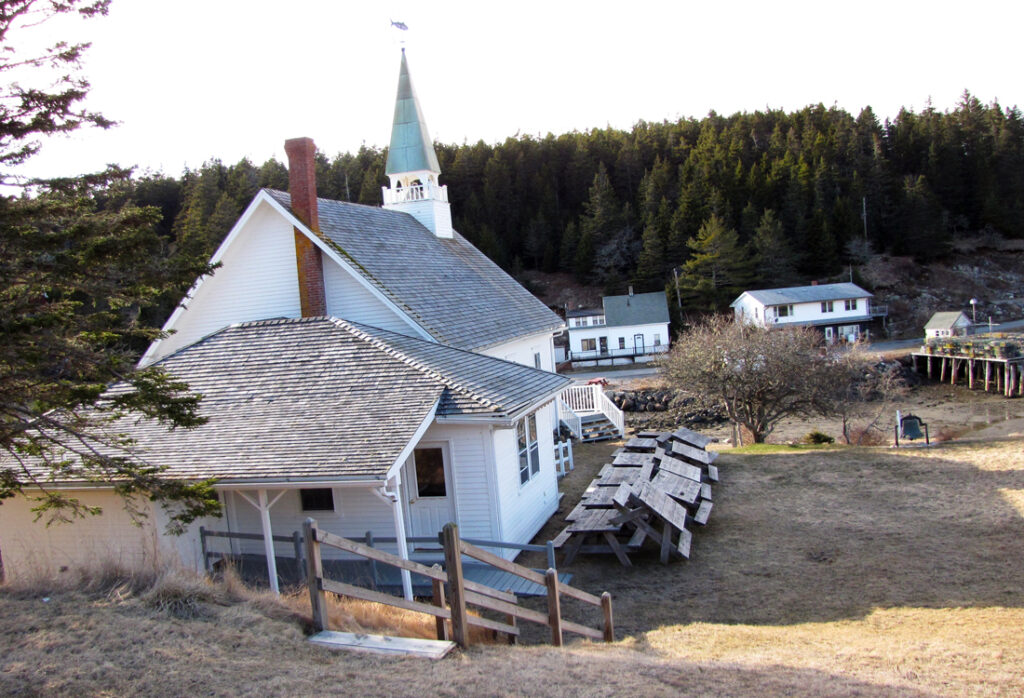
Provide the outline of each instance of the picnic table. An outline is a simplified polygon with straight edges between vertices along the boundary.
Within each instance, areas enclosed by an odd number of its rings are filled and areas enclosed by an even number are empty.
[[[718,454],[708,454],[703,448],[711,440],[689,430],[681,429],[674,432],[642,432],[614,453],[612,462],[605,464],[584,492],[579,502],[565,518],[567,525],[554,540],[554,545],[564,551],[564,564],[570,564],[579,553],[612,553],[625,566],[632,566],[628,552],[638,550],[648,538],[660,546],[661,561],[666,564],[672,556],[688,558],[692,539],[687,523],[706,524],[711,511],[711,483],[718,480],[717,468],[711,465]]]

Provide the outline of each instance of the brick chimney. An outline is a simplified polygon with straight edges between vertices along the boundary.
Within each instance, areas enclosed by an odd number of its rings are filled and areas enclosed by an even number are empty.
[[[289,189],[292,213],[314,233],[319,234],[318,212],[315,173],[315,145],[311,138],[294,138],[284,142],[289,165]],[[303,232],[296,228],[294,233],[301,313],[302,317],[326,316],[327,312],[321,251]]]

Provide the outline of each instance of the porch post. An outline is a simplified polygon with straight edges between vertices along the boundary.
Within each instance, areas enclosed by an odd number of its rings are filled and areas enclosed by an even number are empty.
[[[394,495],[391,500],[399,556],[404,560],[409,560],[409,551],[406,536],[406,530],[402,502],[402,486],[400,472],[396,472],[395,477]],[[412,600],[413,596],[410,571],[406,569],[400,570],[404,597],[408,600]]]
[[[265,489],[258,489],[258,508],[260,513],[270,587],[275,594],[279,594],[278,576],[274,551],[273,538],[270,515],[270,504],[268,503],[267,492]]]

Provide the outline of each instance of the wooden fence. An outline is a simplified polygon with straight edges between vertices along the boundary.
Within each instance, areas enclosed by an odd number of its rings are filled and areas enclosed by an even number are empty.
[[[561,647],[565,631],[608,642],[614,641],[611,595],[606,591],[599,597],[559,582],[556,570],[550,568],[543,574],[500,557],[460,539],[455,523],[446,524],[442,532],[446,571],[438,565],[430,567],[318,529],[316,520],[310,518],[303,523],[303,537],[305,541],[307,574],[314,628],[317,632],[330,629],[325,596],[328,592],[398,607],[435,616],[437,624],[437,637],[441,640],[451,639],[464,648],[469,646],[469,626],[476,626],[507,634],[513,641],[519,634],[517,619],[537,623],[550,627],[552,644]],[[325,578],[320,550],[322,544],[371,560],[421,575],[431,580],[433,592],[431,602],[406,599]],[[491,565],[504,571],[544,586],[547,590],[548,614],[520,607],[514,594],[498,590],[464,579],[462,572],[462,555]],[[598,629],[566,620],[561,615],[560,596],[568,596],[603,610],[603,627]],[[504,622],[469,614],[466,608],[470,605],[504,615]]]
[[[210,553],[207,538],[222,538],[242,540],[264,541],[264,536],[260,534],[209,530],[200,525],[199,532],[202,558],[205,570],[208,574],[212,572],[211,558],[216,557],[218,553]],[[303,553],[303,543],[302,536],[297,530],[290,535],[273,535],[271,539],[275,542],[292,543],[297,567],[304,581],[306,566],[302,563]]]

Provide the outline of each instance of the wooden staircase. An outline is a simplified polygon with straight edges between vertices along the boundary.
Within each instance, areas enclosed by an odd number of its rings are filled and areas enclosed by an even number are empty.
[[[580,416],[581,429],[582,433],[581,437],[581,441],[586,442],[592,442],[619,438],[622,436],[617,427],[602,413]]]

